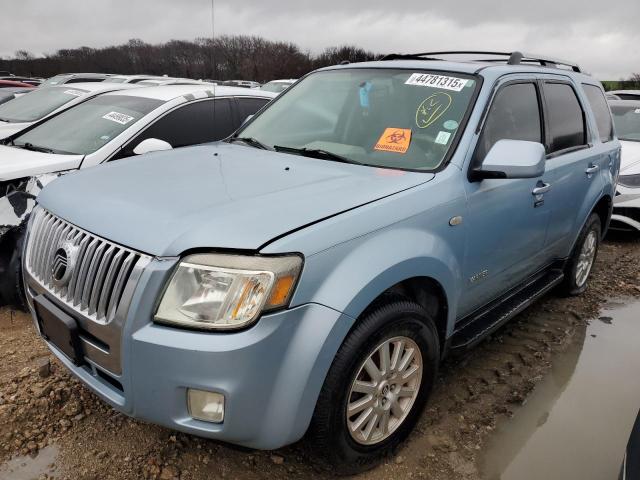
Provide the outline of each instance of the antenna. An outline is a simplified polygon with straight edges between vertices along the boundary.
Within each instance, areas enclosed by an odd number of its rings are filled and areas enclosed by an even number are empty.
[[[215,0],[211,0],[211,55],[212,71],[213,79],[217,81],[217,66],[215,56],[215,21],[214,4]]]

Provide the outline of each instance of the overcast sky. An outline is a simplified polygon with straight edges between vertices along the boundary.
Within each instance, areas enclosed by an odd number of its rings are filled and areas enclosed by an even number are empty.
[[[215,34],[242,34],[263,36],[268,39],[294,42],[304,50],[317,52],[328,46],[352,44],[377,52],[407,52],[460,49],[522,50],[576,61],[587,71],[602,79],[618,79],[640,71],[640,0],[618,0],[614,2],[586,0],[390,0],[383,1],[348,0],[215,0]],[[129,38],[138,38],[151,43],[211,35],[211,0],[22,0],[5,5],[0,16],[0,56],[12,56],[16,50],[23,49],[38,54],[82,46],[99,47],[126,42]]]

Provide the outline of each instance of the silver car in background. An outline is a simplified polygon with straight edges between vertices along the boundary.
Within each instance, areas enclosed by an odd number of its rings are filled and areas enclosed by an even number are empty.
[[[634,232],[640,232],[640,96],[638,100],[610,100],[609,102],[612,112],[617,135],[621,143],[622,149],[621,165],[610,228],[616,230]]]
[[[0,105],[0,139],[6,138],[18,132],[43,119],[73,105],[80,103],[99,94],[112,91],[133,88],[137,85],[100,82],[95,83],[82,83],[49,87],[41,87],[32,91],[27,94]]]

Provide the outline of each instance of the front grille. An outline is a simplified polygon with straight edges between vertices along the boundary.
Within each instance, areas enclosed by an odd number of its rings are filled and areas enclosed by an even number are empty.
[[[25,264],[29,274],[35,278],[50,294],[84,316],[98,323],[108,323],[113,320],[125,288],[135,266],[144,255],[105,240],[73,225],[50,213],[38,206],[32,213],[32,220],[26,252]],[[53,278],[54,260],[59,249],[65,243],[72,245],[76,253],[74,265],[68,265],[72,270],[70,277],[63,286],[58,286]]]

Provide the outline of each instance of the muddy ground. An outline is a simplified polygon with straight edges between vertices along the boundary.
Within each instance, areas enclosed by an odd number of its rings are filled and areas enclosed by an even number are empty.
[[[129,419],[108,407],[68,374],[54,359],[35,333],[29,317],[23,313],[0,310],[0,478],[12,476],[2,465],[19,455],[34,455],[43,448],[48,455],[55,451],[47,468],[37,473],[41,478],[86,479],[136,479],[140,478],[185,479],[236,478],[240,479],[330,477],[307,460],[306,450],[311,447],[304,442],[273,452],[251,451],[175,432]],[[480,479],[477,463],[487,437],[499,420],[509,416],[516,406],[523,403],[550,368],[556,354],[564,350],[589,319],[596,318],[601,306],[610,299],[640,295],[640,241],[624,238],[604,243],[588,291],[578,298],[558,298],[550,295],[463,357],[449,360],[443,365],[437,387],[414,433],[398,452],[379,467],[361,476],[366,479],[407,478],[442,479]]]

